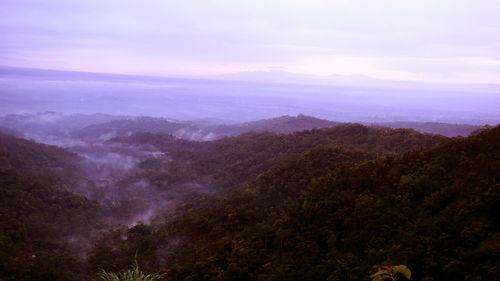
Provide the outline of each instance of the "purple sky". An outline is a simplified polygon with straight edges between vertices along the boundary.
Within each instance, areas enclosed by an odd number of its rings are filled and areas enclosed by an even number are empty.
[[[241,1],[195,0],[191,1],[147,0],[0,0],[0,65],[98,72],[162,75],[167,76],[200,76],[252,71],[278,70],[311,75],[363,75],[384,79],[456,83],[500,83],[500,0],[421,0],[417,1],[395,0],[327,0],[281,1],[263,0]]]

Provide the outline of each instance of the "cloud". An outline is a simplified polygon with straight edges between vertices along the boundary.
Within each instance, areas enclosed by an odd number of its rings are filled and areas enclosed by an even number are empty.
[[[93,71],[166,75],[195,75],[257,70],[265,70],[269,65],[308,73],[327,74],[350,73],[398,79],[430,79],[426,72],[432,72],[437,63],[431,63],[430,59],[438,59],[443,78],[450,72],[457,72],[457,64],[452,62],[447,69],[445,59],[478,58],[488,61],[500,57],[500,2],[492,0],[397,1],[393,0],[370,1],[364,0],[256,1],[198,0],[185,1],[79,0],[74,1],[5,0],[0,3],[0,31],[3,35],[0,44],[0,64]],[[458,72],[490,78],[476,77],[470,81],[489,80],[499,73],[497,68],[490,68],[478,61],[481,72],[466,66]],[[314,61],[321,57],[334,58],[337,62],[328,67]],[[414,60],[425,60],[416,71]],[[301,68],[297,66],[302,63],[306,64]]]

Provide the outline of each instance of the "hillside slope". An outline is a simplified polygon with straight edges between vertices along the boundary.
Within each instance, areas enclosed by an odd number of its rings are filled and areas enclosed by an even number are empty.
[[[175,248],[177,252],[185,245],[192,245],[189,241],[203,239],[207,237],[219,237],[242,229],[272,214],[276,215],[281,212],[303,192],[310,180],[320,175],[327,170],[332,170],[341,165],[349,165],[376,158],[380,155],[404,153],[416,149],[423,149],[434,146],[446,140],[446,137],[421,134],[412,130],[375,129],[356,124],[344,124],[333,128],[298,132],[292,134],[250,133],[233,138],[228,138],[210,142],[192,142],[176,139],[171,136],[145,133],[112,140],[114,142],[132,145],[153,145],[170,156],[171,160],[167,163],[153,159],[145,161],[141,164],[142,171],[135,173],[136,179],[145,181],[165,192],[177,191],[184,192],[196,186],[199,190],[212,192],[191,197],[189,201],[181,202],[175,212],[169,212],[164,225],[158,218],[154,227],[159,227],[156,234],[149,226],[141,226],[141,230],[130,229],[120,234],[115,233],[106,238],[90,253],[89,260],[96,268],[100,266],[107,269],[122,268],[136,251],[150,270],[166,262],[173,253],[165,250]],[[145,244],[129,244],[128,240],[121,240],[122,235],[126,237],[130,235],[142,241],[149,241]],[[171,245],[172,236],[181,243],[176,245]],[[231,222],[226,221],[230,213]],[[304,161],[310,166],[304,167]]]
[[[407,264],[413,272],[412,280],[497,280],[500,275],[499,218],[497,214],[500,204],[500,126],[475,136],[463,139],[452,140],[431,150],[384,157],[357,165],[343,165],[334,169],[323,169],[307,183],[307,192],[278,217],[269,217],[247,225],[243,230],[229,233],[219,238],[205,238],[176,259],[169,274],[171,280],[201,279],[208,280],[366,280],[372,267],[381,264]],[[314,161],[304,159],[301,171],[314,166]],[[226,224],[229,214],[222,212],[218,216],[226,216]],[[210,225],[211,230],[225,225]],[[259,213],[262,209],[254,208],[253,212]],[[231,218],[240,215],[231,213]]]
[[[44,145],[21,139],[8,135],[0,134],[0,280],[74,280],[79,278],[81,263],[74,254],[84,247],[81,237],[88,237],[92,230],[103,228],[101,217],[106,214],[105,210],[95,203],[70,191],[69,187],[73,183],[78,172],[74,155],[56,147]]]
[[[405,122],[394,122],[378,123],[374,125],[377,125],[389,127],[394,129],[399,128],[411,128],[417,131],[424,133],[439,134],[444,135],[450,137],[462,136],[464,137],[469,136],[472,132],[486,128],[485,126],[462,124],[451,124],[447,123],[427,122],[411,122],[407,121]]]

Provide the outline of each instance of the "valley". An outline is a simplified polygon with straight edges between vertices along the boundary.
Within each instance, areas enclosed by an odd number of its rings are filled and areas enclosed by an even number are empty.
[[[144,270],[153,272],[169,267],[168,280],[202,279],[207,280],[235,279],[282,278],[274,268],[281,268],[291,275],[320,280],[354,274],[352,268],[359,267],[359,278],[376,263],[387,260],[408,264],[416,276],[448,276],[446,266],[423,268],[427,257],[420,252],[399,256],[399,251],[420,239],[431,239],[432,233],[415,229],[431,227],[429,219],[438,220],[453,208],[463,208],[474,202],[482,202],[498,191],[498,128],[466,125],[414,122],[365,125],[335,122],[303,115],[281,117],[242,123],[217,120],[181,121],[161,118],[103,115],[66,114],[47,112],[38,114],[6,115],[0,119],[1,128],[2,214],[1,227],[5,249],[1,253],[5,280],[49,279],[58,280],[90,278],[102,269],[114,271],[128,268],[135,258]],[[475,242],[454,241],[466,249],[481,247],[494,257],[494,248],[483,248],[497,236],[495,218],[488,215],[498,203],[498,196],[474,213],[466,212],[456,231],[471,231]],[[449,135],[472,135],[453,138],[396,127],[406,126]],[[346,248],[364,224],[364,236],[356,238],[361,244],[352,244],[353,253]],[[455,147],[463,147],[459,167],[453,160]],[[405,245],[400,238],[411,233],[421,238]],[[390,224],[390,217],[398,215],[406,230]],[[296,255],[312,259],[298,264],[289,258]],[[45,266],[56,261],[64,264],[63,271]],[[469,161],[478,161],[471,170],[464,170]],[[439,211],[429,218],[425,215],[428,208]],[[309,243],[307,252],[299,253],[302,243]],[[339,259],[350,261],[347,268],[338,265]],[[240,253],[242,245],[256,253]],[[472,227],[473,220],[481,223],[482,228]],[[337,271],[323,270],[328,263]],[[328,260],[331,254],[338,256],[335,260]],[[486,277],[494,273],[476,273]],[[449,240],[457,233],[449,232]],[[377,225],[386,225],[383,232]]]

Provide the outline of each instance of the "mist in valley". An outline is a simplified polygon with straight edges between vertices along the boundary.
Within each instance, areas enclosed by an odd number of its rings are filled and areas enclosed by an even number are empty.
[[[261,82],[230,81],[101,74],[0,67],[0,111],[3,115],[0,119],[0,127],[8,129],[20,136],[38,142],[62,147],[79,156],[81,178],[77,185],[70,187],[73,191],[99,203],[124,212],[116,222],[131,226],[139,222],[149,223],[155,215],[173,209],[178,202],[215,192],[209,185],[187,179],[182,183],[156,185],[149,180],[140,165],[149,161],[159,161],[167,168],[170,160],[168,148],[159,149],[153,145],[133,145],[120,142],[116,139],[142,132],[165,134],[190,141],[201,142],[236,136],[249,131],[291,132],[318,127],[333,127],[339,122],[356,122],[371,125],[394,127],[413,127],[417,130],[454,135],[455,125],[464,130],[464,136],[484,125],[495,125],[500,119],[500,102],[491,89],[483,88],[483,92],[460,91],[456,89],[435,91],[429,90],[360,87]],[[287,129],[283,122],[287,119],[313,123]],[[449,130],[443,129],[443,123],[451,123]],[[322,119],[306,120],[308,115]],[[435,131],[436,124],[440,124],[441,131]]]
[[[360,280],[407,277],[417,280],[491,280],[500,275],[498,217],[500,153],[500,5],[492,0],[470,1],[360,1],[217,1],[41,1],[0,1],[0,212],[0,280],[97,280],[112,273],[134,269],[168,280]]]

